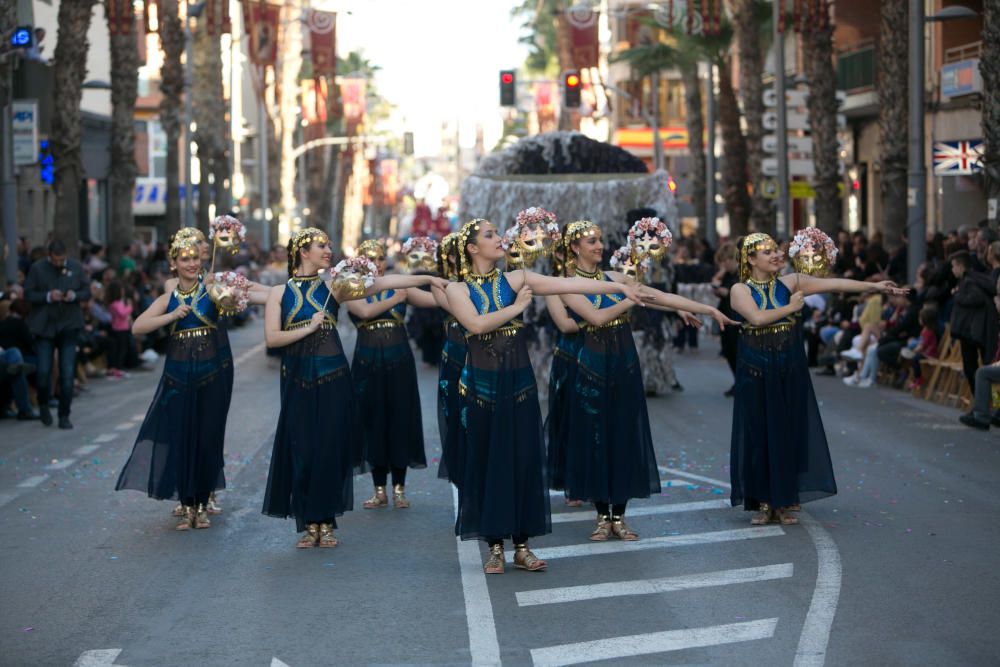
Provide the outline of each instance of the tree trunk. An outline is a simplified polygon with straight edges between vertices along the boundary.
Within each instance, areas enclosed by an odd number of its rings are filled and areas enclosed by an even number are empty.
[[[983,2],[982,53],[980,57],[980,70],[983,83],[981,123],[985,147],[983,159],[985,170],[985,190],[988,198],[1000,198],[1000,6],[995,2]]]
[[[58,34],[52,69],[55,77],[50,144],[55,165],[54,186],[56,196],[54,232],[56,237],[65,243],[71,257],[79,256],[80,209],[79,204],[81,181],[84,175],[81,160],[81,117],[82,85],[86,76],[87,36],[95,0],[78,0],[74,2],[60,2],[58,16]]]
[[[763,41],[757,0],[733,0],[731,4],[733,9],[733,22],[737,40],[740,70],[739,89],[746,129],[745,136],[748,170],[753,183],[750,224],[757,231],[773,232],[775,223],[774,202],[764,197],[762,164],[763,156],[762,140],[764,135],[763,120],[764,109],[762,80],[764,59]],[[784,76],[783,71],[775,76]]]
[[[808,31],[803,35],[806,71],[811,82],[808,106],[813,147],[813,159],[815,170],[813,185],[816,192],[815,209],[817,227],[832,236],[841,228],[841,200],[838,186],[843,181],[838,173],[839,159],[839,149],[837,130],[836,74],[833,61],[832,27],[828,23],[826,27]]]
[[[17,0],[0,0],[0,35],[9,36],[16,26],[17,20]],[[0,104],[7,105],[12,86],[12,69],[8,66],[2,66],[0,70]],[[5,40],[0,42],[0,58],[7,57],[11,50],[9,42]]]
[[[750,199],[747,189],[747,149],[741,126],[740,110],[732,83],[732,64],[729,55],[719,66],[719,84],[718,115],[723,145],[722,176],[722,187],[730,229],[730,236],[734,239],[749,233]]]
[[[112,266],[117,266],[123,247],[135,240],[135,228],[132,207],[132,200],[137,172],[135,161],[135,119],[134,115],[137,94],[139,58],[135,17],[128,25],[128,32],[110,35],[112,121],[110,151],[111,162],[109,178],[110,184],[110,223],[108,233],[108,255]],[[106,4],[105,16],[110,16]]]
[[[227,211],[230,203],[222,194],[228,167],[226,152],[227,136],[226,105],[222,77],[222,57],[219,37],[209,34],[207,22],[200,18],[194,32],[192,48],[193,57],[192,86],[193,117],[196,127],[194,137],[197,147],[200,170],[198,217],[197,226],[207,230],[210,219],[210,204],[216,204],[216,216]]]
[[[707,229],[706,212],[706,156],[704,142],[704,119],[702,113],[702,83],[698,75],[698,67],[696,63],[691,63],[681,68],[681,73],[685,91],[686,125],[688,136],[688,150],[691,157],[690,176],[693,208],[699,223],[699,229],[703,232]]]
[[[161,70],[161,79],[160,88],[163,96],[160,105],[160,122],[166,136],[167,151],[166,162],[166,226],[168,234],[175,232],[181,227],[181,209],[179,193],[180,169],[181,102],[184,89],[184,72],[180,57],[185,49],[185,38],[182,21],[179,16],[178,0],[159,0],[159,32],[164,58]]]
[[[901,244],[907,220],[908,96],[908,0],[884,0],[881,4],[881,21],[878,54],[878,73],[877,86],[879,101],[881,196],[881,209],[882,230],[886,247],[897,247]]]

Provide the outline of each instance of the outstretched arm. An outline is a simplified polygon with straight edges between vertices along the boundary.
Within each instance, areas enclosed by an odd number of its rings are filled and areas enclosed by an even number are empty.
[[[421,308],[434,308],[439,306],[433,293],[419,288],[406,288],[405,293],[406,301],[413,306]]]
[[[452,313],[451,309],[445,289],[433,284],[431,290],[437,305],[448,313]]]
[[[601,326],[620,316],[633,307],[635,303],[627,299],[623,300],[609,308],[599,309],[583,295],[577,294],[568,294],[561,297],[569,307],[589,324],[595,326]]]
[[[478,335],[491,332],[499,328],[524,311],[530,303],[532,298],[532,293],[530,288],[526,286],[521,288],[514,303],[494,312],[483,314],[479,314],[468,295],[468,289],[464,283],[452,283],[447,290],[448,301],[452,313],[463,327],[470,333]]]
[[[577,323],[569,314],[565,304],[560,297],[550,295],[545,297],[546,307],[552,320],[560,331],[565,334],[578,333],[580,329]]]
[[[396,290],[391,297],[380,301],[370,302],[366,300],[351,300],[346,303],[345,306],[351,314],[365,320],[371,319],[389,310],[407,299],[407,294],[406,290]]]
[[[523,284],[527,285],[536,293],[540,295],[583,294],[609,294],[622,293],[641,306],[641,301],[638,297],[637,286],[615,281],[596,280],[578,277],[558,277],[546,276],[527,270],[511,272],[515,274],[522,274]]]
[[[742,316],[753,326],[765,326],[779,321],[800,310],[804,304],[804,297],[801,291],[797,291],[792,294],[788,305],[770,310],[763,310],[759,309],[750,292],[749,287],[741,283],[733,286],[731,293],[731,304],[734,310]]]
[[[820,278],[804,274],[796,273],[782,278],[782,280],[790,290],[801,291],[803,295],[820,294],[830,292],[861,293],[876,292],[884,294],[908,294],[909,288],[901,288],[891,281],[871,282],[840,278]]]
[[[698,313],[708,315],[714,319],[723,330],[728,325],[737,325],[738,323],[722,314],[717,308],[703,304],[681,296],[664,292],[645,285],[640,288],[640,292],[647,306],[661,310],[674,310],[678,312],[687,324],[697,327],[701,327],[701,322],[692,316],[691,313]]]

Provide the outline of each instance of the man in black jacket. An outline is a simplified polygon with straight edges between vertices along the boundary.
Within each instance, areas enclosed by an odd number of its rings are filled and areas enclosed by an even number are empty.
[[[996,309],[991,307],[993,298],[996,294],[996,285],[991,280],[989,275],[972,270],[972,258],[968,253],[960,252],[951,257],[952,270],[959,282],[955,292],[951,321],[951,337],[959,339],[962,357],[963,369],[973,395],[975,394],[975,375],[981,360],[991,360],[994,356],[998,330],[998,315]]]
[[[47,259],[35,262],[30,268],[25,283],[25,295],[32,308],[28,318],[28,327],[36,338],[38,399],[41,421],[48,427],[53,421],[48,405],[51,391],[50,385],[54,351],[58,349],[60,390],[58,414],[60,429],[72,429],[69,417],[74,384],[77,338],[84,325],[80,302],[90,300],[89,281],[80,263],[66,257],[66,247],[60,240],[49,243]]]

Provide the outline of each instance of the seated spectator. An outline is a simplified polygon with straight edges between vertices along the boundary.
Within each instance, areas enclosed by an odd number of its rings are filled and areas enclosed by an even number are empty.
[[[35,372],[35,366],[25,361],[24,354],[31,354],[30,334],[25,323],[11,310],[13,302],[6,298],[0,302],[0,417],[14,416],[8,412],[11,397],[16,407],[16,417],[20,420],[31,420],[40,418],[38,413],[33,410],[29,395],[28,377]],[[23,353],[20,348],[12,346],[11,342],[19,342],[23,345],[27,345]],[[24,326],[23,331],[18,333],[17,321]],[[10,318],[11,324],[6,323]]]
[[[995,426],[1000,426],[1000,411],[994,412],[992,408],[992,386],[1000,383],[1000,335],[995,346],[997,351],[992,359],[992,363],[977,369],[975,379],[975,388],[973,411],[960,416],[961,423],[980,430],[988,430],[991,424]],[[1000,312],[1000,296],[994,296],[993,303],[993,309],[995,313]],[[1000,288],[999,282],[996,288]]]
[[[913,378],[908,388],[911,391],[918,389],[923,385],[923,381],[920,360],[938,357],[937,312],[933,306],[926,306],[920,310],[919,318],[922,329],[920,335],[914,347],[906,347],[901,350],[900,356],[911,361],[912,366]]]

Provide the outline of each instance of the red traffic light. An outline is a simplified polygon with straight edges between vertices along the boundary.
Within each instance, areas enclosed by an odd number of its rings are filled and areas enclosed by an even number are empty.
[[[578,87],[580,84],[580,77],[576,74],[567,74],[565,80],[565,84],[569,87]]]
[[[514,75],[510,72],[501,72],[501,82],[508,85],[514,82]]]

